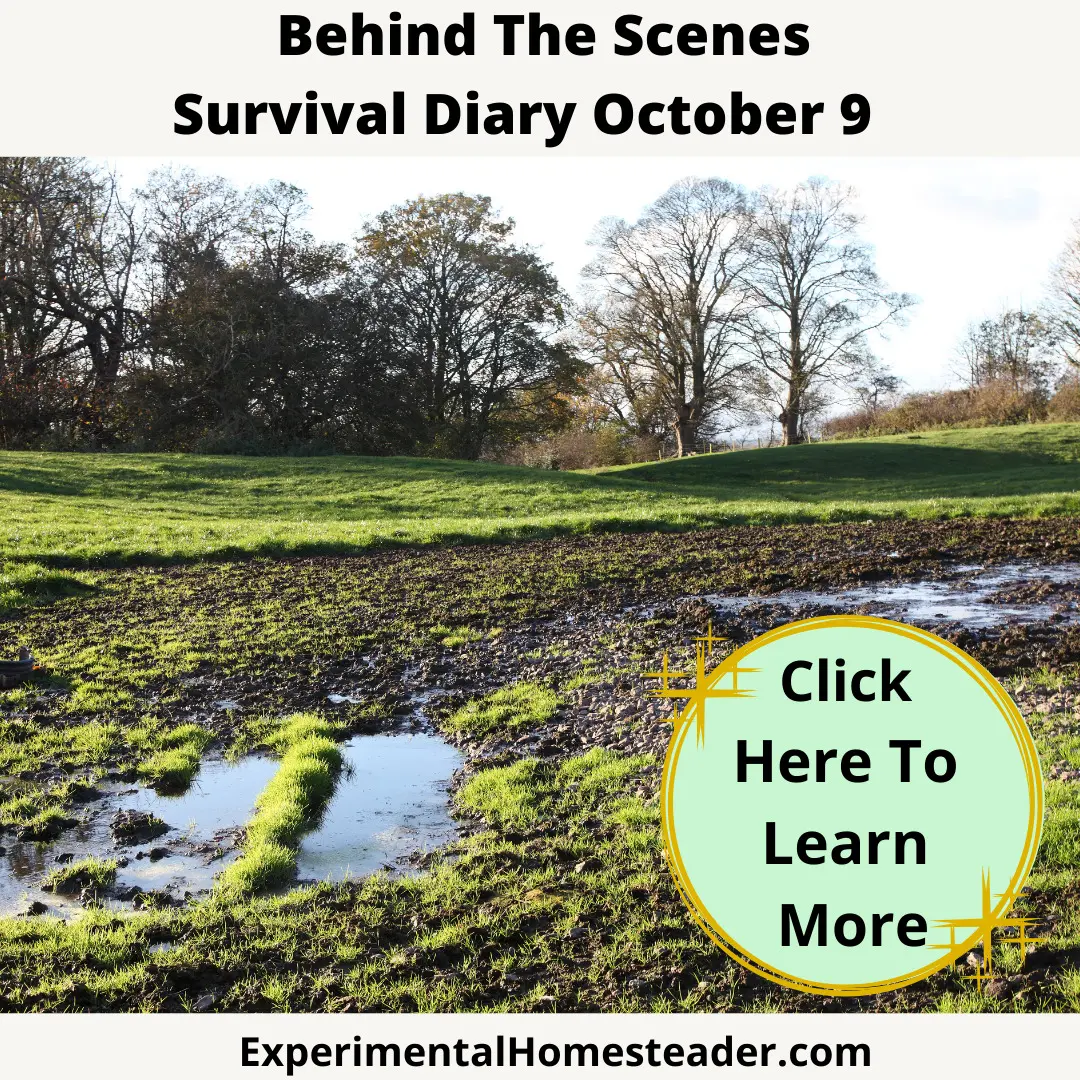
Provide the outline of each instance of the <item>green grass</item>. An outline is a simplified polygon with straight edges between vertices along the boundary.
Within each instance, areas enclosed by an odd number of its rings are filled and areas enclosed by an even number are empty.
[[[41,694],[35,687],[0,692],[0,766],[5,752],[16,759],[37,731],[70,730],[71,721],[109,720],[125,730],[144,723],[146,714],[181,706],[189,694],[184,682],[191,676],[253,676],[274,689],[260,707],[281,716],[297,708],[296,688],[320,675],[328,662],[385,648],[404,661],[424,642],[439,642],[464,628],[483,635],[528,619],[545,618],[582,602],[617,605],[626,593],[658,599],[697,592],[819,588],[878,574],[882,561],[867,550],[902,553],[888,567],[910,578],[926,557],[975,560],[1075,555],[1076,529],[1071,519],[948,523],[895,521],[868,526],[790,526],[764,532],[752,527],[733,527],[718,533],[616,535],[563,542],[508,545],[487,549],[429,548],[360,560],[273,560],[101,572],[97,592],[0,621],[0,655],[28,643],[51,674],[58,693]],[[55,728],[25,717],[28,709],[57,723]],[[108,728],[118,745],[130,736]],[[58,753],[66,753],[59,735],[53,740]],[[559,646],[552,644],[545,654],[556,658]],[[10,740],[2,725],[10,719]]]
[[[902,550],[906,574],[937,558],[1020,557],[1073,550],[1075,521],[928,523],[936,517],[1080,511],[1080,425],[1047,425],[726,454],[584,474],[563,474],[439,461],[0,454],[0,608],[5,652],[27,642],[52,673],[46,685],[0,692],[0,773],[13,778],[47,764],[78,771],[80,783],[114,766],[165,787],[189,784],[212,736],[184,719],[210,695],[229,696],[231,677],[260,681],[259,712],[218,737],[234,754],[265,746],[282,762],[249,821],[244,848],[209,899],[180,908],[125,915],[91,910],[68,926],[49,920],[0,919],[0,1000],[17,1009],[188,1009],[208,990],[220,1009],[774,1010],[805,1007],[805,1001],[753,983],[695,929],[664,867],[654,799],[656,763],[599,749],[567,760],[526,760],[473,773],[457,795],[460,808],[486,824],[417,876],[264,893],[294,880],[296,846],[330,799],[340,767],[339,728],[312,714],[291,715],[336,661],[371,653],[393,662],[439,649],[453,663],[479,638],[575,607],[704,591],[833,586],[877,572],[880,551]],[[1080,853],[1080,801],[1071,782],[1047,782],[1048,822],[1025,910],[1053,918],[1048,953],[1080,955],[1075,869]],[[871,527],[742,529],[682,536],[617,536],[474,551],[436,548],[364,560],[223,562],[227,557],[369,550],[372,546],[765,521],[832,521],[862,517],[899,519]],[[529,730],[550,720],[558,701],[553,689],[523,681],[467,704],[446,725],[480,738]],[[0,821],[22,838],[53,836],[78,809],[68,778],[15,780],[0,794]],[[947,972],[895,999],[895,1007],[967,1011],[1003,1008]],[[1080,978],[1073,965],[1044,977],[1012,1008],[1077,1008]],[[1059,734],[1049,717],[1035,732],[1044,761],[1080,762],[1080,738]],[[560,694],[598,682],[597,658],[584,657]],[[104,570],[106,564],[202,560],[204,565]],[[1060,686],[1058,672],[1026,675],[1032,684]],[[89,870],[84,884],[100,889],[107,878]],[[1003,945],[1000,971],[1017,961]]]
[[[543,724],[554,716],[557,706],[557,696],[551,689],[530,682],[520,682],[497,690],[467,704],[450,716],[445,725],[448,730],[479,737],[500,733],[512,733]]]
[[[70,821],[69,810],[72,800],[100,778],[111,764],[128,768],[164,792],[179,793],[188,787],[197,771],[203,753],[213,738],[209,731],[189,722],[169,729],[161,720],[148,714],[132,726],[95,720],[57,727],[29,717],[0,716],[0,774],[14,776],[49,766],[81,774],[82,780],[63,780],[46,783],[21,782],[0,787],[0,825],[16,830],[21,840],[53,839]],[[27,691],[20,689],[0,694],[0,706],[25,705],[30,700]]]
[[[38,793],[33,792],[9,800],[0,807],[0,824],[15,830],[18,839],[26,841],[46,841],[55,839],[63,829],[73,823],[62,807],[63,796],[54,791]]]
[[[123,740],[123,733],[117,724],[94,721],[62,728],[38,726],[32,720],[16,717],[0,718],[0,774],[17,774],[25,770],[35,769],[46,763],[55,764],[70,770],[98,765],[107,761]]]
[[[138,774],[160,790],[174,793],[183,791],[190,785],[198,769],[204,751],[212,740],[210,732],[192,723],[186,723],[166,731],[152,733],[141,750],[145,756],[138,764]]]
[[[50,764],[68,771],[95,769],[117,759],[139,761],[139,773],[153,783],[162,782],[180,790],[188,785],[197,768],[199,758],[213,737],[206,729],[190,723],[169,729],[153,716],[144,716],[139,725],[127,728],[112,722],[91,721],[62,727],[43,726],[31,719],[10,716],[0,719],[0,774],[15,774]]]
[[[78,567],[308,553],[349,553],[384,545],[521,539],[593,531],[689,527],[737,522],[835,521],[887,516],[1019,515],[1076,512],[1080,506],[1080,423],[931,432],[908,436],[747,451],[585,473],[565,473],[477,463],[401,458],[233,458],[187,455],[137,455],[0,453],[0,558],[10,563]],[[92,585],[93,578],[43,580],[41,569],[22,581],[0,575],[0,604]]]
[[[256,813],[247,825],[243,855],[220,876],[218,887],[224,895],[245,895],[287,883],[295,872],[295,849],[302,835],[313,826],[333,793],[342,760],[339,748],[333,737],[339,731],[335,725],[313,714],[292,715],[267,737],[267,745],[281,755],[281,765],[256,802]]]
[[[91,590],[92,586],[86,576],[46,567],[34,562],[8,562],[0,565],[0,616],[20,607],[51,603],[64,597],[81,595]]]
[[[673,885],[661,851],[658,807],[633,793],[644,771],[658,768],[658,762],[598,748],[563,761],[531,760],[481,770],[459,791],[459,803],[486,823],[417,877],[374,876],[352,884],[322,884],[271,896],[220,893],[191,907],[120,917],[94,910],[69,925],[50,920],[0,920],[0,993],[15,1010],[185,1009],[212,987],[214,1009],[230,1011],[657,1011],[801,1011],[817,1002],[748,977],[693,924]],[[1002,1008],[1048,1011],[1073,1010],[1080,999],[1080,973],[1069,966],[1006,1005],[971,989],[959,970],[938,972],[925,982],[890,996],[890,1011],[990,1012]],[[1014,947],[1003,944],[994,957],[999,972],[1019,967]],[[1050,947],[1059,948],[1078,928],[1059,926]],[[153,950],[163,940],[172,946],[166,953]]]
[[[96,891],[106,888],[115,878],[117,869],[117,860],[101,860],[91,857],[67,864],[52,871],[42,882],[42,889],[59,894],[68,894],[77,893],[84,888],[90,888]]]
[[[536,779],[541,767],[538,759],[523,759],[510,766],[482,771],[470,781],[459,794],[458,800],[461,806],[478,814],[500,827],[520,827],[534,823],[538,815]]]
[[[601,473],[683,490],[750,489],[756,494],[810,501],[853,500],[866,503],[1070,492],[1080,485],[1080,423],[939,430],[903,435],[704,455],[684,459],[622,466]]]

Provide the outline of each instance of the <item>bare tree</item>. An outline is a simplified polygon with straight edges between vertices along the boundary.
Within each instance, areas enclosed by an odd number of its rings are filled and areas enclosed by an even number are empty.
[[[582,389],[603,421],[613,422],[638,438],[661,437],[669,430],[671,412],[653,368],[644,363],[639,346],[640,327],[632,326],[626,316],[628,306],[617,299],[606,298],[585,308],[578,322],[576,341],[581,354],[592,364],[592,370]]]
[[[35,374],[44,364],[61,353],[67,341],[67,326],[59,315],[43,306],[39,299],[48,292],[49,266],[58,259],[55,231],[44,232],[39,207],[52,204],[62,212],[70,203],[67,180],[68,160],[62,159],[0,158],[0,372],[8,377]]]
[[[872,419],[877,417],[882,411],[893,406],[899,399],[903,380],[888,370],[886,366],[876,358],[872,358],[870,362],[851,387],[850,398],[859,410]]]
[[[164,168],[153,171],[138,195],[144,206],[147,220],[146,247],[141,285],[145,291],[144,305],[152,312],[171,303],[194,276],[206,271],[219,269],[235,256],[250,211],[249,202],[234,186],[222,177],[205,176],[186,168],[177,170]]]
[[[1052,322],[1037,312],[1021,309],[1004,309],[998,316],[971,324],[957,349],[958,365],[957,373],[974,389],[992,383],[1004,383],[1017,393],[1031,392],[1046,393],[1055,367],[1052,358],[1055,330]]]
[[[851,210],[854,192],[815,177],[789,191],[763,190],[759,195],[755,213],[753,270],[747,279],[754,306],[745,343],[760,363],[761,376],[769,390],[761,396],[775,407],[771,417],[780,423],[787,446],[803,441],[808,402],[820,402],[828,384],[862,371],[869,362],[868,336],[897,319],[915,302],[911,296],[887,291],[874,268],[872,249],[857,237],[861,219]]]
[[[630,394],[641,383],[637,373],[645,369],[649,382],[664,400],[680,456],[693,448],[704,425],[717,407],[734,397],[734,377],[746,367],[746,357],[738,350],[739,326],[746,312],[745,294],[739,285],[747,270],[751,224],[745,192],[729,182],[714,178],[682,180],[651,205],[635,225],[617,219],[603,222],[593,243],[599,251],[584,273],[600,285],[601,299],[585,312],[589,338],[602,345],[601,359]]]
[[[1057,342],[1066,359],[1072,366],[1080,368],[1080,218],[1073,223],[1073,231],[1052,271],[1051,289],[1054,305],[1053,323]]]

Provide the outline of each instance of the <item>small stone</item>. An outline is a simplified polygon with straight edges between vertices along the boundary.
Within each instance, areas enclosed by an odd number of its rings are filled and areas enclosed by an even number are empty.
[[[213,993],[207,993],[200,996],[196,1001],[194,1006],[195,1012],[203,1012],[207,1011],[213,1006],[216,1001],[216,995]]]
[[[169,857],[171,853],[168,848],[160,847],[156,847],[151,849],[148,856],[151,861],[157,861]]]
[[[46,904],[38,900],[34,900],[28,907],[27,914],[31,916],[39,916],[45,913],[48,909]]]

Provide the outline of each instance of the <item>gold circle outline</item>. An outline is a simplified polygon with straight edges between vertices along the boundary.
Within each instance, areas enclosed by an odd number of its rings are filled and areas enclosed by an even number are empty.
[[[730,654],[708,677],[705,685],[709,688],[763,646],[787,636],[823,627],[852,627],[886,631],[920,642],[950,659],[976,681],[995,704],[1010,729],[1022,758],[1029,795],[1029,814],[1024,849],[1015,872],[991,914],[996,919],[1008,911],[1031,871],[1041,834],[1043,811],[1042,777],[1035,743],[1015,703],[991,674],[972,657],[941,637],[916,627],[875,616],[836,615],[799,620],[766,632]],[[840,996],[857,996],[880,993],[908,986],[954,963],[975,945],[982,933],[978,929],[955,947],[923,967],[888,980],[856,984],[828,984],[800,978],[773,967],[748,952],[723,931],[695,891],[680,855],[673,825],[673,783],[679,754],[698,708],[704,708],[704,700],[689,704],[668,743],[661,783],[661,825],[665,855],[677,887],[697,924],[726,954],[751,971],[779,985],[802,992]]]

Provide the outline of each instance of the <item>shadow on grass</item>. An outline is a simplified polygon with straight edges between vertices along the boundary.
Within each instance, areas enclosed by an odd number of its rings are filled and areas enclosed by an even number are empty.
[[[214,458],[174,455],[19,455],[19,465],[0,454],[0,489],[70,494],[70,517],[55,527],[75,537],[94,500],[111,499],[115,510],[151,518],[161,509],[191,520],[214,513],[239,522],[252,518],[276,526],[334,525],[334,538],[305,535],[259,538],[257,526],[235,543],[224,541],[208,550],[135,550],[118,542],[75,554],[64,550],[12,555],[10,565],[34,565],[46,571],[217,563],[267,559],[364,556],[379,552],[565,538],[611,533],[674,532],[732,525],[789,525],[907,518],[1075,513],[1080,507],[1079,425],[1060,425],[1055,437],[1000,429],[862,442],[841,442],[708,455],[584,474],[451,460],[336,456],[323,458]],[[1029,507],[1010,503],[964,506],[963,499],[1026,498],[1052,496]],[[29,585],[16,605],[52,602],[47,588],[37,597]],[[63,483],[69,470],[77,481]]]
[[[20,561],[12,560],[0,566],[0,618],[6,617],[27,608],[42,607],[73,596],[84,596],[97,591],[93,585],[72,572],[47,565],[46,560]]]
[[[1080,476],[1077,464],[1043,452],[1006,451],[925,444],[923,435],[912,435],[899,442],[840,442],[717,453],[633,466],[604,474],[643,482],[702,487],[748,483],[758,485],[776,481],[831,482],[840,481],[877,481],[900,478],[926,478],[957,483],[956,496],[966,495],[965,479],[975,475],[1049,469],[1054,470],[1073,469]]]

